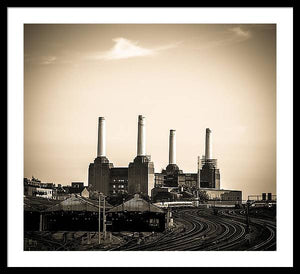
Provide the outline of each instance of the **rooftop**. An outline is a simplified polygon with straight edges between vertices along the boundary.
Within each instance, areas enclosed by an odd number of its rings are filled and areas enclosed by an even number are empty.
[[[141,198],[139,194],[135,194],[133,198],[109,210],[109,212],[120,212],[124,211],[133,212],[152,212],[163,213],[165,212],[161,209],[155,206],[149,202]]]

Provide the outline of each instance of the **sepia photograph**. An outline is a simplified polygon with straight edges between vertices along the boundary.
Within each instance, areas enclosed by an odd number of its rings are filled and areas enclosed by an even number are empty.
[[[292,235],[289,221],[293,213],[290,209],[292,186],[289,157],[292,141],[287,134],[290,129],[289,110],[281,107],[290,98],[291,82],[283,73],[290,75],[288,62],[291,52],[288,46],[284,50],[284,33],[288,36],[289,11],[283,11],[282,19],[275,13],[249,9],[249,20],[244,20],[232,8],[233,19],[222,9],[167,9],[124,9],[29,9],[25,12],[19,8],[10,10],[20,36],[10,30],[9,42],[17,48],[9,47],[9,58],[19,65],[10,66],[9,73],[18,75],[9,87],[19,90],[13,97],[16,105],[14,120],[19,119],[18,131],[10,135],[20,139],[13,153],[19,159],[11,164],[13,184],[9,188],[9,241],[17,247],[10,249],[10,260],[14,261],[11,251],[16,250],[21,260],[15,265],[71,266],[262,266],[280,263],[279,257],[288,261],[291,257],[289,252],[284,253]]]
[[[155,251],[214,250],[276,250],[276,25],[271,24],[40,24],[24,24],[24,250],[151,250]]]

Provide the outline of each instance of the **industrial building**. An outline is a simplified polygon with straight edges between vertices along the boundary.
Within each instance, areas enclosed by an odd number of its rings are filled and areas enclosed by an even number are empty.
[[[151,190],[154,186],[154,165],[149,155],[146,155],[146,124],[145,117],[139,114],[138,119],[137,153],[137,155],[131,164],[130,162],[128,167],[114,167],[113,163],[110,163],[106,155],[106,123],[104,117],[99,117],[98,130],[98,143],[97,156],[92,164],[90,163],[88,171],[88,186],[94,190],[102,193],[105,195],[110,195],[118,193],[127,193],[132,194],[139,193],[151,196]]]
[[[169,145],[169,163],[166,168],[160,173],[155,173],[155,187],[168,187],[166,188],[186,186],[191,187],[220,189],[220,173],[217,167],[217,159],[212,159],[211,146],[211,130],[207,128],[206,131],[205,156],[201,161],[201,165],[200,167],[198,158],[198,173],[185,173],[181,170],[179,168],[176,163],[176,131],[172,129],[170,130]]]
[[[154,166],[150,156],[146,154],[146,118],[139,114],[138,119],[137,150],[137,154],[133,161],[129,163],[128,167],[114,167],[113,163],[110,163],[106,155],[106,122],[104,117],[99,117],[98,126],[98,139],[97,156],[92,164],[90,163],[88,171],[88,185],[92,190],[103,193],[105,195],[115,195],[119,193],[126,194],[133,194],[138,193],[152,197],[163,191],[165,197],[177,197],[173,192],[171,195],[165,193],[170,193],[179,188],[184,187],[197,190],[209,191],[210,195],[215,190],[218,197],[220,186],[220,172],[217,166],[217,159],[212,159],[212,146],[211,135],[212,131],[208,128],[206,129],[205,142],[205,154],[202,158],[198,157],[198,169],[196,173],[185,173],[180,169],[176,163],[176,130],[171,128],[169,138],[169,162],[166,168],[159,173],[154,173]],[[234,200],[239,200],[242,192],[233,191],[231,194]],[[221,190],[224,192],[222,197],[228,196],[228,190]]]
[[[99,228],[99,201],[85,198],[78,195],[72,194],[71,196],[63,201],[51,200],[33,197],[24,197],[24,231],[97,231]],[[100,212],[103,212],[104,203],[102,199],[100,202]],[[108,210],[113,207],[107,202],[105,204],[105,209]],[[102,229],[102,221],[101,223],[101,231]]]
[[[63,201],[49,200],[36,197],[24,197],[24,231],[98,231],[99,227],[99,201],[85,198],[74,194]],[[104,200],[100,199],[100,211],[101,215],[100,230],[103,231],[103,212],[105,209],[106,221],[106,229],[109,231],[164,231],[166,219],[166,212],[143,199],[139,194],[135,194],[132,198],[115,207],[106,202],[104,207]]]
[[[43,221],[42,219],[43,230],[54,231],[97,231],[99,223],[99,206],[97,201],[93,200],[86,199],[80,196],[72,195],[71,197],[43,211],[42,215]],[[113,207],[106,202],[105,206],[107,210]],[[103,211],[103,201],[101,201],[101,211]]]
[[[171,128],[169,138],[169,163],[161,173],[154,173],[154,166],[150,156],[146,154],[146,118],[139,114],[138,119],[137,144],[137,155],[127,167],[115,167],[106,156],[106,122],[104,117],[99,117],[98,124],[98,133],[97,156],[88,168],[88,189],[83,182],[74,182],[69,186],[54,188],[54,184],[43,184],[34,178],[30,181],[25,178],[24,183],[24,192],[26,196],[24,202],[24,230],[35,230],[66,231],[70,230],[97,231],[99,223],[99,206],[97,199],[89,199],[90,195],[99,198],[98,192],[111,197],[118,194],[130,194],[133,198],[114,207],[106,202],[108,229],[112,231],[163,231],[165,228],[166,212],[148,201],[150,196],[153,202],[186,200],[199,202],[199,191],[206,192],[209,202],[223,201],[229,204],[242,203],[242,192],[235,190],[226,190],[220,189],[220,172],[217,166],[217,160],[212,158],[211,130],[207,128],[205,139],[205,156],[198,158],[198,169],[196,173],[184,173],[176,163],[176,130]],[[38,206],[44,202],[38,202],[39,196],[53,199],[45,203],[45,207]],[[103,201],[100,209],[103,213]],[[51,192],[47,193],[47,186]],[[27,196],[37,196],[28,198]]]
[[[185,173],[176,165],[176,131],[173,129],[170,130],[169,141],[169,163],[166,168],[160,173],[155,173],[155,187],[152,191],[152,197],[156,202],[159,195],[163,199],[167,198],[171,201],[176,199],[174,191],[183,187],[187,187],[191,189],[197,189],[201,191],[205,191],[208,195],[209,199],[216,200],[223,200],[237,202],[242,202],[242,192],[233,190],[224,190],[220,189],[220,172],[217,166],[217,159],[212,159],[212,152],[211,131],[208,127],[206,130],[205,143],[205,154],[202,158],[198,157],[198,168],[197,173]]]
[[[23,201],[24,209],[24,231],[38,231],[40,226],[41,212],[48,208],[53,206],[53,205],[57,204],[57,201],[51,199],[47,199],[39,197],[31,196],[24,196],[24,203]]]
[[[161,232],[165,230],[166,212],[162,209],[161,209],[141,198],[140,194],[135,194],[133,198],[109,210],[107,214],[107,223],[112,224],[108,228],[108,230],[113,231],[152,231],[159,231]]]
[[[200,188],[209,188],[220,189],[220,173],[218,168],[217,167],[217,160],[212,158],[212,146],[211,135],[211,131],[208,127],[206,130],[205,151],[205,157],[202,158],[201,165],[201,170],[198,163],[198,173],[200,181]]]

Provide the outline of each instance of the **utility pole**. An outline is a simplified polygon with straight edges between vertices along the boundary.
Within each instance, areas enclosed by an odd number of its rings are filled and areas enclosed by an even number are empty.
[[[39,231],[43,231],[43,216],[41,212],[40,214],[40,218]]]
[[[98,221],[98,230],[99,228],[98,233],[98,243],[100,246],[101,240],[101,219],[100,221],[101,215],[101,210],[100,212],[101,207],[100,202],[101,204],[101,195],[99,192],[99,206]]]
[[[106,240],[106,222],[105,207],[105,196],[103,196],[103,228],[104,240]]]
[[[249,224],[250,225],[249,210],[250,203],[248,200],[246,206],[246,210],[247,224],[247,231],[249,234],[249,226],[250,228]]]
[[[250,245],[250,222],[249,213],[250,201],[248,200],[246,204],[246,225],[247,223],[246,230],[246,236],[248,245]]]
[[[169,231],[170,216],[170,211],[169,206],[168,204],[167,211],[167,230]]]

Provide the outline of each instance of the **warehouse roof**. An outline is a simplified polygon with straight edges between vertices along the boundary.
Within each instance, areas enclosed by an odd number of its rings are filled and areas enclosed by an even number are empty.
[[[50,199],[38,197],[24,196],[24,210],[27,211],[38,211],[40,212],[58,203],[58,201]]]
[[[99,211],[98,202],[97,200],[92,200],[84,198],[80,196],[74,195],[71,196],[71,197],[61,202],[60,203],[46,209],[45,212],[62,211],[86,211],[97,212]],[[108,209],[112,208],[112,206],[106,202],[105,207]],[[101,201],[101,208],[103,205],[103,201]]]
[[[139,212],[152,212],[163,213],[165,212],[161,209],[155,206],[149,202],[141,198],[139,194],[135,194],[133,198],[109,210],[109,212],[120,212],[124,211]]]

